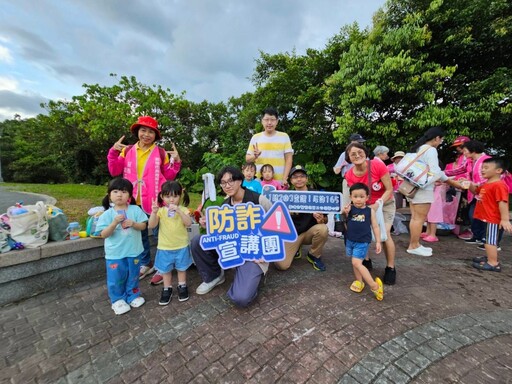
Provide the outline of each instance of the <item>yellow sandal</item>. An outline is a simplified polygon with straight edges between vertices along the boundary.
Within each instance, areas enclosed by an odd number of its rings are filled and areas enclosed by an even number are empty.
[[[354,292],[358,293],[362,292],[365,286],[364,282],[356,280],[351,284],[350,289],[351,290]]]
[[[376,277],[375,281],[378,285],[378,289],[376,290],[372,290],[375,296],[378,301],[382,301],[384,296],[384,293],[383,284],[380,278]]]

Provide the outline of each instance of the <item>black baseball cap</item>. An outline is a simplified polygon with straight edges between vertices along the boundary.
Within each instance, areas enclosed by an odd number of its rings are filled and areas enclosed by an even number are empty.
[[[360,134],[356,133],[350,135],[349,140],[351,142],[358,141],[356,142],[362,143],[366,141]]]
[[[300,165],[296,165],[296,166],[292,168],[289,174],[289,178],[290,177],[296,172],[301,172],[305,174],[307,177],[307,173],[304,167]]]

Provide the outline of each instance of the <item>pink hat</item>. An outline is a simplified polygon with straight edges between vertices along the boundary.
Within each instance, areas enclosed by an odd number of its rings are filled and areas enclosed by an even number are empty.
[[[133,124],[130,128],[131,132],[135,135],[137,135],[137,132],[140,126],[144,126],[149,128],[156,132],[156,140],[160,140],[161,139],[161,135],[158,129],[158,124],[157,120],[152,117],[148,116],[140,116],[137,121],[137,122]]]
[[[465,143],[470,141],[471,140],[469,137],[465,136],[458,136],[455,140],[451,146],[452,147],[460,146],[461,145]]]

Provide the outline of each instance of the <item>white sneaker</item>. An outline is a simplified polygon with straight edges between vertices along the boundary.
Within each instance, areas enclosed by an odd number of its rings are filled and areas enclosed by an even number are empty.
[[[211,291],[214,287],[223,283],[224,283],[225,279],[224,275],[224,271],[222,270],[220,275],[216,278],[210,282],[208,283],[202,282],[204,283],[200,284],[196,290],[196,293],[200,295],[205,294]]]
[[[430,247],[426,247],[422,245],[421,244],[419,248],[423,248],[422,249],[427,251],[431,253],[432,253],[432,248]]]
[[[125,300],[118,300],[112,304],[112,308],[115,314],[117,315],[121,315],[130,311],[131,309],[130,305],[127,304]]]
[[[420,246],[420,247],[413,249],[407,249],[407,253],[419,256],[429,257],[432,256],[432,250],[429,250],[424,247]]]
[[[139,276],[139,280],[140,280],[151,274],[155,271],[154,267],[146,266],[140,266]]]
[[[135,298],[129,305],[134,308],[137,308],[141,306],[145,303],[145,299],[143,297],[139,296],[140,297]]]

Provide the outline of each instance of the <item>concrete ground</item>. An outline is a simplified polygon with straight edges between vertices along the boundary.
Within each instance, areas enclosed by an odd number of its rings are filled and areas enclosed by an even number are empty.
[[[247,309],[234,308],[224,294],[232,280],[232,272],[227,272],[227,281],[205,296],[195,295],[195,289],[200,282],[195,268],[189,271],[190,300],[180,303],[175,296],[169,306],[158,306],[161,286],[151,287],[147,278],[140,283],[147,304],[122,316],[114,316],[109,304],[104,280],[66,287],[0,308],[1,339],[0,358],[0,383],[359,383],[508,383],[512,377],[512,278],[511,235],[505,235],[500,255],[503,267],[502,273],[476,271],[471,266],[470,258],[485,252],[452,236],[440,237],[440,242],[433,244],[434,256],[429,258],[413,256],[406,254],[407,234],[395,237],[397,248],[397,284],[385,287],[385,299],[381,302],[376,301],[367,286],[360,295],[349,290],[352,277],[350,261],[344,257],[343,240],[330,238],[323,255],[327,268],[326,272],[316,272],[304,258],[295,261],[289,271],[279,272],[272,268],[256,302]],[[374,256],[374,275],[382,275],[385,264],[383,255]]]

